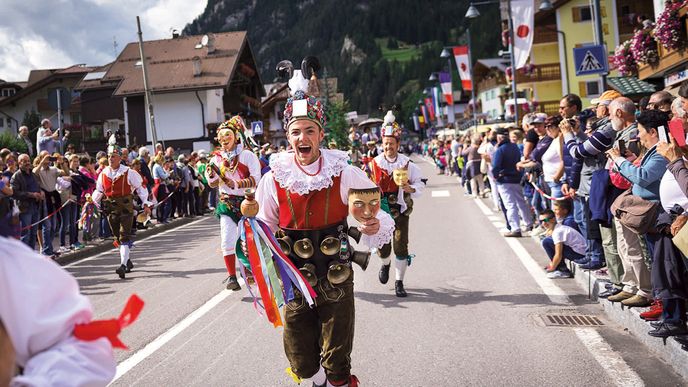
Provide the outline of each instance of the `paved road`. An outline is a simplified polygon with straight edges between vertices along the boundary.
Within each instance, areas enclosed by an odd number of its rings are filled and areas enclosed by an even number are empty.
[[[600,306],[587,302],[585,293],[571,280],[547,280],[541,269],[547,262],[541,250],[531,238],[507,241],[498,234],[500,218],[490,213],[486,203],[464,197],[454,178],[439,176],[428,162],[417,160],[429,180],[426,194],[416,202],[411,229],[411,249],[417,256],[406,274],[407,300],[394,297],[392,281],[386,286],[377,282],[378,259],[373,255],[368,272],[355,271],[357,317],[352,369],[364,385],[455,386],[513,385],[526,386],[556,385],[579,386],[626,385],[670,386],[686,384],[669,366],[649,354],[645,347],[621,328],[604,319]],[[288,365],[282,351],[281,332],[256,313],[246,293],[223,291],[224,268],[219,248],[219,223],[208,216],[181,227],[137,242],[132,255],[137,268],[123,281],[113,273],[118,260],[112,251],[66,266],[78,278],[84,292],[91,297],[98,317],[116,316],[131,293],[137,293],[147,304],[138,322],[122,334],[122,340],[130,346],[130,351],[118,351],[119,373],[114,385],[165,386],[295,386],[283,371]],[[545,327],[537,317],[544,313],[577,313],[597,315],[607,325],[595,328]]]

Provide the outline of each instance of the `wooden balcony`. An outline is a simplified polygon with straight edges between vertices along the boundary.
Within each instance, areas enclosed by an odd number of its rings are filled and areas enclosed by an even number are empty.
[[[533,44],[554,43],[558,42],[558,38],[557,29],[556,25],[552,25],[550,26],[536,26],[533,38]]]
[[[478,83],[476,92],[481,92],[492,89],[501,85],[506,86],[507,84],[504,78],[500,76],[500,77],[485,78]]]
[[[688,49],[678,50],[666,50],[661,44],[657,43],[659,56],[659,61],[654,65],[644,64],[639,66],[638,73],[638,79],[643,80],[650,78],[660,77],[664,75],[666,71],[682,63],[688,62]],[[681,26],[682,26],[683,39],[687,39],[688,33],[688,20],[686,17],[686,13],[688,13],[688,6],[682,9],[680,13],[682,20]]]
[[[525,83],[530,83],[548,81],[557,81],[561,80],[560,63],[552,63],[550,64],[540,64],[536,65],[534,73],[530,75],[524,75],[521,71],[517,71],[516,76],[516,80],[518,84]]]

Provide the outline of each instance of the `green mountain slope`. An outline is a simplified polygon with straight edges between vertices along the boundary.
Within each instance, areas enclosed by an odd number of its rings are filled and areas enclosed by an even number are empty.
[[[436,0],[432,1],[392,0],[365,1],[309,0],[284,1],[270,0],[209,0],[205,11],[183,30],[186,35],[239,30],[247,30],[264,82],[271,82],[275,77],[275,64],[284,58],[297,63],[306,55],[314,55],[318,57],[329,75],[339,77],[339,88],[349,102],[350,108],[363,113],[372,112],[381,104],[389,105],[415,99],[422,87],[429,86],[428,75],[445,67],[447,62],[439,57],[443,46],[465,43],[463,35],[466,27],[463,16],[468,6],[468,1]],[[475,58],[493,56],[499,48],[499,17],[497,5],[481,7],[482,16],[471,23]]]

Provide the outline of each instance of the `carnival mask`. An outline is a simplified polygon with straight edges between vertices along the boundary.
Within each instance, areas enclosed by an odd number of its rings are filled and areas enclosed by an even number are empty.
[[[375,187],[374,188],[364,189],[350,189],[348,195],[349,212],[355,219],[361,223],[364,223],[370,219],[375,218],[380,208],[380,200],[381,196],[379,188]]]
[[[397,186],[401,186],[405,185],[408,181],[408,170],[406,169],[395,169],[393,172],[393,179],[395,183]]]
[[[225,151],[230,151],[234,149],[236,144],[236,136],[235,132],[230,129],[221,129],[218,133],[217,139],[220,144]]]

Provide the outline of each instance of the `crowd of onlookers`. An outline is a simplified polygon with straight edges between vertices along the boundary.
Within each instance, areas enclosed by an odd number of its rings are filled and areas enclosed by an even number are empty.
[[[664,90],[635,101],[612,90],[605,91],[585,109],[580,98],[571,93],[560,100],[559,114],[531,113],[524,117],[521,125],[496,126],[479,133],[469,130],[466,135],[423,143],[423,153],[434,159],[440,173],[456,175],[468,196],[490,198],[494,210],[504,214],[506,227],[504,237],[538,236],[551,264],[546,267],[548,277],[553,279],[573,277],[571,261],[579,268],[608,275],[609,283],[599,297],[631,307],[649,307],[640,317],[654,322],[649,335],[660,337],[675,336],[687,346],[686,301],[688,294],[688,274],[684,253],[688,253],[688,227],[684,229],[688,216],[688,149],[685,145],[688,126],[688,82],[680,86],[677,97]]]
[[[0,234],[14,236],[46,256],[54,258],[65,252],[82,249],[85,244],[113,237],[106,219],[90,200],[100,173],[109,164],[105,150],[92,154],[74,152],[74,145],[68,142],[70,133],[60,136],[58,130],[53,131],[49,120],[44,120],[39,128],[35,144],[28,136],[29,130],[25,126],[19,129],[18,138],[26,143],[27,153],[20,153],[11,149],[0,149]],[[217,189],[209,187],[204,174],[210,156],[203,150],[179,155],[172,146],[164,150],[162,144],[156,144],[154,156],[147,147],[132,146],[122,149],[122,163],[141,174],[150,199],[155,204],[153,214],[155,220],[138,218],[136,228],[144,229],[152,225],[168,223],[170,219],[202,215],[213,210],[217,202]],[[265,147],[261,152],[261,157],[265,156]],[[104,140],[103,150],[108,147]]]

